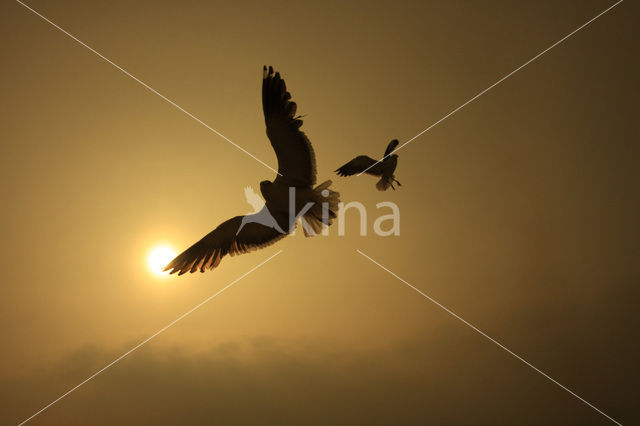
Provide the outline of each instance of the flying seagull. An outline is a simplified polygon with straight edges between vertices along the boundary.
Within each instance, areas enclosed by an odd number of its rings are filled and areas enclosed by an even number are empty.
[[[242,254],[271,245],[286,236],[295,226],[298,216],[302,217],[305,236],[311,236],[332,223],[338,209],[339,193],[328,189],[332,182],[328,180],[314,188],[316,181],[316,163],[314,151],[308,138],[300,129],[303,121],[296,114],[297,104],[292,101],[284,81],[278,72],[274,73],[273,67],[263,68],[262,101],[267,134],[278,160],[278,174],[273,182],[267,180],[260,182],[260,190],[266,202],[261,211],[252,215],[233,217],[220,225],[170,262],[163,270],[181,275],[187,272],[203,271],[217,267],[224,256]],[[273,219],[271,225],[264,219],[265,213]],[[294,194],[292,201],[293,207],[289,207],[290,193]]]
[[[401,183],[395,179],[394,172],[397,166],[398,154],[391,154],[399,143],[397,139],[393,139],[388,145],[386,149],[382,160],[378,162],[369,156],[364,155],[358,156],[334,171],[340,176],[351,176],[355,174],[364,172],[371,175],[382,178],[376,183],[376,188],[381,191],[385,191],[390,187],[395,190],[393,183],[394,182],[401,186]]]

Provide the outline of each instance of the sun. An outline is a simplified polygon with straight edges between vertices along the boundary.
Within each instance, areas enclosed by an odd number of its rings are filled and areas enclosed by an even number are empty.
[[[149,253],[148,260],[148,266],[153,273],[159,275],[165,275],[169,273],[161,271],[175,256],[174,250],[167,246],[157,246]]]

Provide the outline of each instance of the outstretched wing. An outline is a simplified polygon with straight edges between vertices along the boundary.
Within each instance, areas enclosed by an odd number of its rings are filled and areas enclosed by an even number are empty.
[[[309,187],[315,185],[316,179],[316,164],[314,151],[308,138],[300,129],[302,122],[299,116],[295,116],[297,107],[295,102],[291,101],[291,94],[287,92],[285,83],[277,71],[274,75],[274,68],[265,66],[263,72],[262,98],[267,134],[274,149],[278,160],[278,175],[275,182],[284,184],[288,186],[305,186]]]
[[[350,162],[349,162],[334,171],[340,176],[350,176],[367,170],[368,173],[373,174],[377,174],[379,167],[377,166],[381,163],[376,164],[376,160],[364,155],[353,158]]]
[[[394,149],[398,146],[399,142],[397,139],[393,139],[395,140],[390,141],[385,151],[383,159],[387,159],[385,158],[392,153]]]
[[[172,260],[163,270],[168,271],[172,274],[177,272],[181,275],[187,272],[193,273],[198,270],[203,273],[208,269],[212,269],[218,266],[222,257],[228,254],[233,255],[247,253],[273,244],[287,235],[271,227],[256,223],[246,223],[238,233],[244,216],[237,216],[224,222],[203,238]]]

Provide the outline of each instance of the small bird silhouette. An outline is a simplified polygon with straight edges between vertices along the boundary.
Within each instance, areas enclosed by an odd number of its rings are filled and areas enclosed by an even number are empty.
[[[244,191],[246,200],[249,205],[251,205],[255,213],[259,212],[265,205],[265,201],[255,191],[251,186],[247,186]]]
[[[339,193],[329,190],[330,179],[314,188],[316,181],[316,164],[315,155],[310,141],[300,129],[303,121],[295,115],[297,107],[286,88],[284,80],[271,67],[263,69],[262,98],[267,134],[278,160],[278,174],[274,181],[260,181],[260,190],[266,202],[259,212],[252,215],[234,217],[226,221],[171,261],[163,270],[181,275],[187,272],[203,271],[217,267],[224,256],[242,254],[271,245],[286,236],[295,226],[299,215],[310,228],[304,227],[305,236],[311,236],[331,224],[338,210]],[[290,191],[292,187],[295,191],[294,202],[291,211],[289,207]],[[264,225],[263,220],[268,216],[277,226]],[[255,208],[259,205],[255,199],[249,202]]]
[[[236,233],[237,236],[247,223],[258,223],[275,229],[284,234],[285,233],[266,207],[265,201],[254,191],[252,187],[248,186],[245,189],[245,196],[247,203],[251,205],[254,211],[250,214],[243,216],[241,223]]]
[[[388,144],[384,154],[383,160],[377,161],[372,158],[365,155],[358,156],[334,171],[340,176],[351,176],[361,172],[382,178],[376,183],[376,188],[381,191],[385,191],[390,187],[394,190],[393,182],[397,183],[399,187],[403,185],[395,179],[394,172],[397,166],[398,154],[391,154],[400,142],[396,138]]]

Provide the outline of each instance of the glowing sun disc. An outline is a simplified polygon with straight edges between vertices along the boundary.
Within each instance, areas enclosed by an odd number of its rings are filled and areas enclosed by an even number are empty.
[[[151,251],[148,257],[148,265],[151,271],[156,274],[161,275],[167,274],[169,272],[163,272],[162,270],[175,256],[175,252],[170,248],[166,246],[158,246]]]

